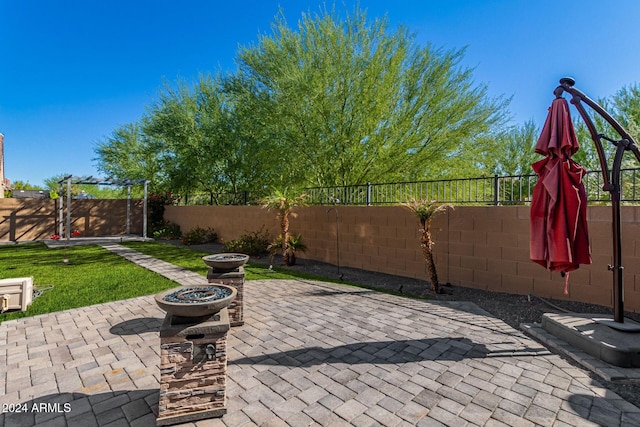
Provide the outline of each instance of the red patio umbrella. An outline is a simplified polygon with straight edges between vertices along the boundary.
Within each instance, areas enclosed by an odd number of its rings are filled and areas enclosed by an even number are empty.
[[[591,260],[586,215],[586,193],[581,179],[586,173],[585,169],[570,157],[579,150],[579,146],[573,126],[567,101],[562,97],[553,101],[541,134],[535,148],[536,152],[547,157],[531,165],[538,177],[538,181],[534,188],[530,213],[530,259],[551,271],[559,271],[566,274],[564,293],[568,294],[568,273],[578,268],[580,264],[590,264]]]

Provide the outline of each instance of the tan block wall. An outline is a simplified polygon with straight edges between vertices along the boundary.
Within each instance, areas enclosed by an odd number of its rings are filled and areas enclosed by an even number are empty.
[[[0,201],[0,241],[28,241],[49,238],[49,236],[55,232],[55,204],[54,200],[20,199],[5,198]]]
[[[437,269],[440,281],[470,287],[517,294],[533,294],[541,297],[574,300],[612,306],[612,273],[606,268],[612,261],[611,208],[607,206],[590,206],[588,216],[593,262],[570,274],[569,296],[563,295],[564,280],[559,273],[551,273],[529,260],[529,206],[459,206],[434,220],[432,230],[436,244],[435,249]],[[335,209],[325,206],[297,208],[298,217],[291,220],[291,232],[301,232],[310,250],[299,257],[337,264],[338,245],[340,253],[339,265],[428,280],[418,240],[418,221],[409,211],[397,206],[375,207],[353,206],[339,206]],[[203,206],[185,207],[168,206],[164,218],[180,225],[185,232],[197,225],[201,227],[213,227],[224,240],[234,239],[244,232],[257,230],[264,225],[274,238],[279,232],[276,213],[256,206]],[[625,310],[640,312],[640,207],[624,206],[622,210],[623,224],[623,258],[625,285]],[[338,242],[335,234],[339,228]]]
[[[53,234],[58,232],[58,216],[56,200],[22,199],[0,199],[0,241],[29,241],[47,239]],[[89,237],[126,234],[126,200],[73,200],[71,212],[71,230],[79,230],[83,236]],[[130,230],[131,234],[142,234],[143,224],[143,202],[139,200],[131,200]],[[66,225],[66,212],[64,221]]]
[[[262,226],[272,237],[278,234],[279,226],[275,218],[275,212],[270,212],[258,206],[165,206],[164,219],[179,225],[183,233],[197,227],[206,228],[210,227],[215,229],[221,239],[225,241],[236,239],[243,233],[258,231]]]

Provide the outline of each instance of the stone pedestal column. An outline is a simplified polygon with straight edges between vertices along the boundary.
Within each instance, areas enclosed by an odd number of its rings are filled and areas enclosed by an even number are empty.
[[[214,284],[221,284],[231,286],[237,289],[237,294],[235,299],[228,307],[230,323],[230,326],[239,326],[244,324],[243,315],[243,289],[245,278],[244,267],[242,266],[234,270],[221,272],[213,268],[209,268],[207,276],[208,282]]]
[[[228,312],[225,308],[218,313],[208,318],[202,319],[174,317],[167,313],[160,331],[161,350],[159,411],[157,421],[158,426],[170,425],[223,416],[226,412],[227,350],[227,334],[230,327]]]

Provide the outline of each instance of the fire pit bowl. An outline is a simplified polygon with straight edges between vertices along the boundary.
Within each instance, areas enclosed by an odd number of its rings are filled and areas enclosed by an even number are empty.
[[[215,269],[220,270],[233,270],[245,264],[249,259],[249,255],[238,253],[221,253],[217,254],[209,255],[202,257],[202,259],[206,265]]]
[[[155,299],[157,304],[161,309],[174,316],[185,317],[200,317],[213,315],[229,305],[235,299],[237,294],[237,290],[230,286],[218,284],[214,285],[183,286],[175,288],[156,294]]]

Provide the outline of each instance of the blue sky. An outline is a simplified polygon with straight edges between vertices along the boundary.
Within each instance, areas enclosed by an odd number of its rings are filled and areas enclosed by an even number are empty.
[[[0,133],[5,134],[5,173],[7,178],[42,185],[45,179],[66,173],[82,176],[100,176],[95,168],[95,145],[119,126],[139,119],[156,96],[164,80],[193,79],[200,73],[235,69],[234,60],[238,47],[256,42],[259,34],[269,33],[271,25],[281,6],[290,25],[294,27],[303,12],[317,12],[323,4],[332,5],[331,1],[295,0],[236,0],[232,2],[206,0],[164,1],[25,1],[0,0]],[[633,0],[604,1],[588,0],[446,0],[417,0],[371,1],[361,0],[359,4],[371,18],[387,15],[392,27],[403,24],[416,34],[416,41],[422,45],[431,42],[435,47],[468,48],[462,65],[474,68],[475,82],[488,84],[490,95],[514,96],[510,108],[516,125],[532,118],[541,127],[553,97],[552,92],[561,77],[568,75],[576,78],[578,88],[594,99],[610,96],[623,87],[640,81],[640,27],[632,23],[640,14],[640,2]],[[339,0],[337,6],[352,11],[356,1]]]

